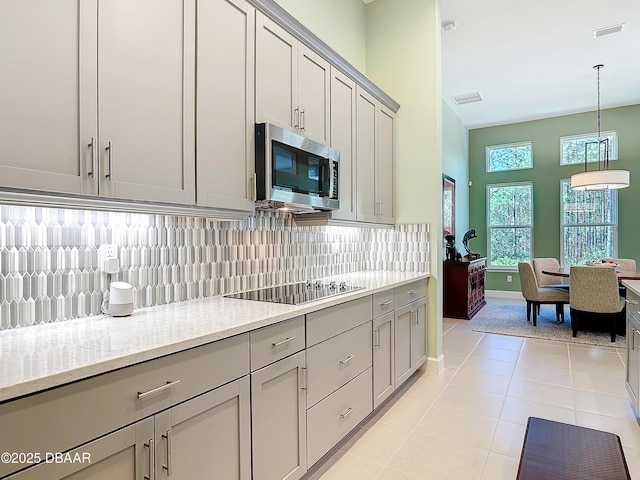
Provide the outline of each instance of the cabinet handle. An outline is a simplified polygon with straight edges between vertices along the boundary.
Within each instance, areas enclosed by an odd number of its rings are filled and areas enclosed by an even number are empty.
[[[90,166],[90,168],[88,172],[87,172],[89,177],[94,178],[95,178],[95,169],[96,157],[95,142],[96,138],[95,137],[91,137],[91,141],[90,142],[87,146],[91,149]]]
[[[393,303],[393,300],[390,300],[380,303],[380,306],[384,307],[389,305]]]
[[[416,290],[412,290],[408,292],[410,296],[416,295],[419,291],[418,289],[414,289]]]
[[[380,332],[379,328],[376,328],[374,331],[375,335],[375,339],[374,344],[375,347],[380,348]]]
[[[636,334],[640,334],[640,330],[634,329],[636,328],[631,327],[632,333],[632,339],[631,350],[635,350],[635,340]]]
[[[300,370],[300,379],[301,389],[303,390],[307,390],[307,378],[306,374],[307,368],[305,367],[301,367]]]
[[[305,130],[304,113],[304,109],[301,109],[300,112],[300,128],[303,132]]]
[[[296,339],[296,337],[294,336],[292,337],[288,337],[281,341],[276,343],[272,343],[272,348],[275,348],[282,345],[292,341]]]
[[[148,439],[149,441],[143,445],[149,449],[148,474],[143,477],[146,480],[153,480],[155,475],[154,468],[155,461],[154,454],[154,439]]]
[[[378,202],[380,203],[379,212],[379,216],[383,216],[383,205],[384,207],[383,201]]]
[[[112,141],[109,141],[105,149],[107,152],[107,163],[108,169],[106,173],[105,174],[105,178],[111,180],[112,168],[112,152],[113,148]]]
[[[343,365],[351,361],[357,355],[349,355],[349,356],[344,359],[345,360],[340,360],[339,364],[342,365]]]
[[[162,436],[166,441],[166,464],[163,464],[162,468],[166,470],[167,474],[167,477],[171,476],[171,470],[172,438],[172,433],[169,428]]]
[[[294,111],[294,128],[299,128],[299,108],[295,108]]]
[[[355,409],[357,407],[349,407],[345,412],[340,414],[340,418],[342,419],[346,419]]]
[[[629,305],[636,305],[640,304],[640,302],[636,300],[630,300],[626,298],[623,300]]]
[[[145,392],[138,392],[137,397],[140,400],[156,394],[166,390],[181,382],[179,380],[175,380],[173,381],[167,381],[165,385],[162,385],[152,389]]]
[[[257,176],[253,175],[249,177],[248,182],[248,196],[250,200],[255,201],[256,197],[256,177]]]

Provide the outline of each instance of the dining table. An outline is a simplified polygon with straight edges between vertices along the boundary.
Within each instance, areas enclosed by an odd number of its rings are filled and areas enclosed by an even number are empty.
[[[640,280],[640,271],[632,270],[624,270],[619,268],[611,267],[607,268],[615,268],[616,273],[617,275],[618,281],[627,280]],[[568,278],[570,277],[570,267],[560,267],[562,268],[550,269],[543,269],[541,273],[548,275],[561,277]],[[598,265],[594,265],[594,268],[598,268]]]

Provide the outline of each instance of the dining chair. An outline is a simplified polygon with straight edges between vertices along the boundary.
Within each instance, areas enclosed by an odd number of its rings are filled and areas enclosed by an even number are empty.
[[[603,258],[603,260],[607,262],[611,261],[618,264],[619,265],[621,270],[636,270],[636,262],[634,259],[612,258]]]
[[[537,316],[539,312],[541,304],[555,304],[556,310],[556,322],[564,322],[564,305],[569,303],[569,292],[562,289],[538,286],[536,277],[533,268],[530,263],[524,262],[518,262],[518,268],[522,293],[527,303],[527,321],[531,321],[531,312],[533,309],[533,326],[537,326]]]
[[[597,324],[605,321],[609,321],[609,329],[612,343],[616,338],[616,332],[620,324],[624,324],[626,312],[625,303],[619,294],[618,281],[615,269],[607,266],[571,266],[570,271],[570,309],[573,337],[577,337],[577,331],[583,329],[591,320]]]
[[[537,282],[539,287],[544,287],[559,288],[567,290],[569,289],[569,285],[564,283],[561,277],[542,273],[543,270],[552,270],[560,268],[560,262],[555,258],[533,258],[533,266]]]

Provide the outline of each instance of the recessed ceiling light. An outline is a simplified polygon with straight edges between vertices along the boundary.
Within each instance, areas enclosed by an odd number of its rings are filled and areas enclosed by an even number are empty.
[[[484,100],[478,92],[473,92],[471,93],[463,94],[452,97],[453,100],[459,105],[470,103],[478,102]]]
[[[597,38],[608,35],[616,33],[619,33],[623,31],[625,23],[621,23],[623,24],[612,25],[614,26],[605,27],[600,29],[594,30],[593,34],[593,38]]]
[[[442,23],[442,27],[445,32],[449,32],[455,30],[457,27],[457,23],[454,21],[445,21],[443,22]]]

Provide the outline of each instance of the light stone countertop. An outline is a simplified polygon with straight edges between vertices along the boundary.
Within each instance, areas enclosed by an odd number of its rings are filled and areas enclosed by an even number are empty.
[[[625,286],[629,289],[630,289],[635,293],[640,296],[640,280],[625,280],[621,283]]]
[[[114,317],[102,315],[10,330],[0,331],[0,402],[26,395],[219,340],[367,295],[412,281],[429,277],[429,273],[416,273],[364,271],[322,279],[341,281],[366,288],[298,306],[228,298],[217,296],[139,309],[128,317]]]

